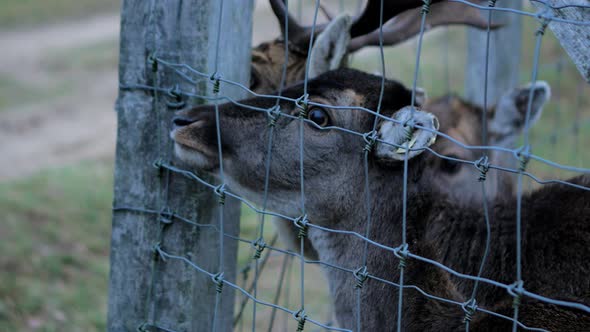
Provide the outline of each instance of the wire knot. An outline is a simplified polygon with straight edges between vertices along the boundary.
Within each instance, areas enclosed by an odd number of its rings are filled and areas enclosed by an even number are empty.
[[[489,170],[490,166],[489,159],[488,157],[484,155],[479,159],[475,162],[475,167],[479,170],[480,174],[479,173],[478,181],[482,182],[486,180],[487,174]]]
[[[520,280],[510,285],[507,291],[512,297],[513,295],[513,307],[516,308],[521,305],[521,300],[524,289],[523,286],[523,282],[524,281]]]
[[[212,280],[216,285],[216,291],[217,293],[221,293],[223,289],[224,279],[224,273],[222,272],[220,272],[212,276]]]
[[[551,21],[551,20],[549,17],[545,16],[543,16],[539,26],[535,33],[535,35],[539,35],[543,36],[545,33],[547,27]]]
[[[367,267],[365,266],[359,268],[353,272],[353,276],[355,277],[355,288],[361,289],[362,288],[364,283],[368,277]]]
[[[524,172],[528,163],[530,159],[530,146],[528,145],[520,148],[515,151],[515,154],[519,161],[519,171]]]
[[[472,299],[468,301],[461,304],[461,307],[465,313],[465,316],[463,321],[464,323],[469,322],[471,321],[477,309],[477,305],[475,299]]]
[[[363,134],[363,138],[366,144],[365,145],[363,149],[364,152],[370,153],[374,147],[376,143],[377,135],[376,131],[373,130],[373,131]]]
[[[153,162],[152,165],[152,166],[158,170],[158,172],[157,176],[160,177],[162,176],[164,168],[164,160],[161,158],[159,158]]]
[[[307,237],[308,229],[308,223],[307,216],[306,214],[304,215],[299,217],[294,220],[294,224],[298,229],[299,227],[298,237],[299,239]]]
[[[421,13],[424,15],[429,13],[430,11],[430,6],[431,0],[423,0],[423,4],[422,6]]]
[[[215,94],[219,93],[220,89],[220,82],[221,76],[216,72],[212,74],[209,79],[213,82],[213,93]]]
[[[496,3],[497,0],[489,0],[488,5],[488,7],[495,7]]]
[[[307,118],[308,104],[308,94],[305,94],[297,99],[295,102],[296,107],[299,109],[299,117],[302,118]]]
[[[136,331],[139,332],[149,332],[149,329],[147,328],[148,324],[149,323],[145,322],[141,324],[136,328]]]
[[[147,63],[153,73],[158,71],[158,60],[156,56],[156,52],[155,52],[148,55],[147,62]]]
[[[170,98],[170,99],[166,101],[167,106],[172,109],[177,109],[181,108],[185,106],[185,103],[183,99],[181,90],[180,89],[178,84],[177,83],[174,87],[170,88],[167,92],[167,94]]]
[[[279,105],[276,105],[271,108],[267,110],[267,114],[269,118],[268,128],[269,127],[274,127],[279,118],[281,114],[280,108]]]
[[[160,216],[159,221],[163,224],[161,225],[166,226],[172,223],[173,222],[174,214],[170,208],[169,207],[165,207],[160,211],[159,218]]]
[[[304,310],[305,309],[300,309],[300,310],[293,314],[294,319],[298,321],[298,323],[297,332],[301,332],[304,330],[304,326],[306,321],[307,316]]]
[[[161,242],[157,242],[152,248],[153,258],[156,262],[158,259],[162,259],[162,261],[166,261],[166,259],[161,248]]]
[[[266,247],[266,244],[263,238],[261,237],[260,237],[253,243],[254,249],[255,247],[255,252],[253,257],[254,259],[258,259],[260,258],[263,251]]]
[[[226,194],[225,193],[225,184],[222,184],[215,187],[214,191],[217,196],[219,197],[218,201],[220,205],[224,205],[225,203]]]
[[[405,268],[407,265],[407,259],[409,252],[408,248],[408,244],[406,243],[398,247],[393,250],[394,255],[400,260],[399,267],[401,269]]]

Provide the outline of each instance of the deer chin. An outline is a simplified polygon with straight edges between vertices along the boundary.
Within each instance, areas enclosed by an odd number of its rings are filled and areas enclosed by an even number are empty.
[[[194,131],[186,130],[189,128],[180,128],[172,131],[170,135],[175,143],[174,147],[175,155],[184,162],[200,170],[207,171],[213,171],[217,169],[219,161],[218,162],[217,152],[212,148],[204,144],[194,137]]]

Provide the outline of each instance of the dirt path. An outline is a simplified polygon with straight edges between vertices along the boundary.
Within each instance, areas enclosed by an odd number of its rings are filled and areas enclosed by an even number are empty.
[[[67,77],[55,77],[55,73],[47,71],[42,65],[47,52],[57,52],[77,48],[82,48],[104,41],[112,40],[118,38],[119,16],[114,14],[74,22],[40,28],[33,30],[0,33],[0,49],[6,50],[0,53],[0,74],[16,77],[24,83],[38,84],[51,84],[52,80],[69,79],[74,87],[65,97],[42,100],[26,105],[21,105],[0,111],[0,175],[0,180],[28,175],[45,168],[64,165],[84,159],[112,156],[114,151],[116,120],[113,106],[116,96],[117,81],[115,68],[100,72],[90,73],[80,73],[80,77],[73,77],[69,72]]]
[[[112,158],[114,154],[116,133],[116,115],[113,109],[117,91],[117,77],[116,68],[93,70],[83,70],[79,73],[69,71],[65,73],[56,73],[48,69],[46,63],[48,56],[86,48],[105,41],[118,39],[120,19],[118,15],[112,14],[26,30],[0,32],[0,80],[3,74],[10,78],[15,78],[25,86],[42,87],[56,85],[56,81],[69,83],[73,88],[68,90],[67,96],[37,101],[0,110],[0,181],[26,176],[46,168],[63,166],[85,159]],[[277,24],[266,1],[258,1],[255,11],[256,18],[254,28],[253,44],[279,36],[279,32]]]

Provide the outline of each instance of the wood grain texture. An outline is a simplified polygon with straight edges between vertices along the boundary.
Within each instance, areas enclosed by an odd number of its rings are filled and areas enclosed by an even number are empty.
[[[550,22],[549,29],[555,34],[561,45],[575,65],[586,82],[590,83],[590,26],[585,26],[559,22]],[[557,18],[583,22],[590,22],[590,9],[573,8],[553,9],[547,9],[544,5],[533,2],[540,12],[546,12]],[[590,6],[590,2],[583,0],[548,0],[548,3],[553,6],[574,5]]]
[[[165,228],[160,240],[161,224],[157,215],[116,210],[113,214],[113,224],[111,244],[111,267],[108,308],[108,331],[133,331],[143,323],[148,322],[177,331],[210,331],[212,326],[215,295],[215,287],[210,278],[180,261],[169,259],[155,262],[152,299],[148,299],[152,282],[153,247],[158,241],[166,252],[185,257],[212,273],[218,272],[219,233],[209,228],[197,228],[177,220]],[[168,207],[176,213],[199,223],[218,225],[218,211],[217,197],[210,191],[192,180],[170,173],[169,184],[165,171],[161,177],[152,165],[158,158],[186,169],[174,156],[169,134],[173,111],[166,106],[166,97],[161,94],[156,102],[152,91],[133,89],[121,89],[116,104],[118,115],[118,134],[115,172],[114,205],[159,210]],[[203,72],[213,73],[220,2],[216,0],[166,1],[125,0],[122,7],[119,79],[121,83],[153,85],[168,88],[178,84],[181,89],[199,94],[211,94],[211,84],[192,85],[160,64],[155,81],[147,57],[156,51],[158,57],[174,62],[185,63]],[[253,0],[224,0],[218,73],[224,78],[247,84],[249,78]],[[230,287],[224,287],[218,323],[218,331],[230,331],[233,311],[233,292]],[[228,198],[224,210],[225,232],[236,235],[239,230],[239,203]],[[237,242],[226,240],[224,247],[225,280],[235,280]],[[222,84],[220,93],[238,99],[246,97],[243,91]],[[188,104],[196,104],[198,100],[188,100]]]

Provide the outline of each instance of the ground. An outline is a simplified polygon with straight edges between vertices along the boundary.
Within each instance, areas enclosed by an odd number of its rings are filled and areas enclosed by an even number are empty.
[[[49,6],[44,2],[4,0],[2,4],[0,40],[0,110],[0,209],[0,330],[49,331],[97,331],[105,329],[114,147],[116,132],[116,115],[113,109],[117,91],[118,26],[117,1],[106,1],[90,14],[80,6],[91,0],[70,1],[70,7],[62,5],[69,0],[60,0]],[[578,89],[579,76],[568,62],[558,89],[555,62],[562,53],[553,39],[548,40],[543,46],[541,77],[551,83],[556,97],[545,111],[543,119],[533,130],[533,151],[549,159],[573,166],[589,166],[590,155],[582,143],[587,142],[590,128],[587,85]],[[433,97],[448,89],[441,83],[444,72],[440,62],[441,38],[429,38],[424,49],[422,83]],[[388,75],[402,78],[407,83],[411,82],[414,57],[414,44],[410,42],[387,52]],[[307,310],[323,321],[330,320],[328,300],[318,269],[306,270],[308,298],[315,299]],[[464,34],[455,28],[450,49],[455,51],[449,63],[452,84],[457,87],[463,84]],[[274,21],[264,1],[257,9],[254,31],[254,44],[275,37]],[[269,261],[262,282],[261,297],[271,300],[282,257],[274,255]],[[371,72],[379,70],[378,53],[372,49],[354,57],[354,64]],[[256,237],[256,216],[245,209],[241,236],[252,239]],[[533,37],[525,39],[521,82],[529,80]],[[250,249],[246,245],[240,249],[240,268],[249,260]],[[291,303],[297,303],[297,278],[293,278]],[[540,174],[551,174],[549,168],[530,165]],[[525,36],[533,36],[533,23],[525,29]],[[270,312],[261,309],[260,321],[266,320]],[[250,326],[250,314],[247,310],[243,326]],[[305,19],[310,20],[309,8]]]

